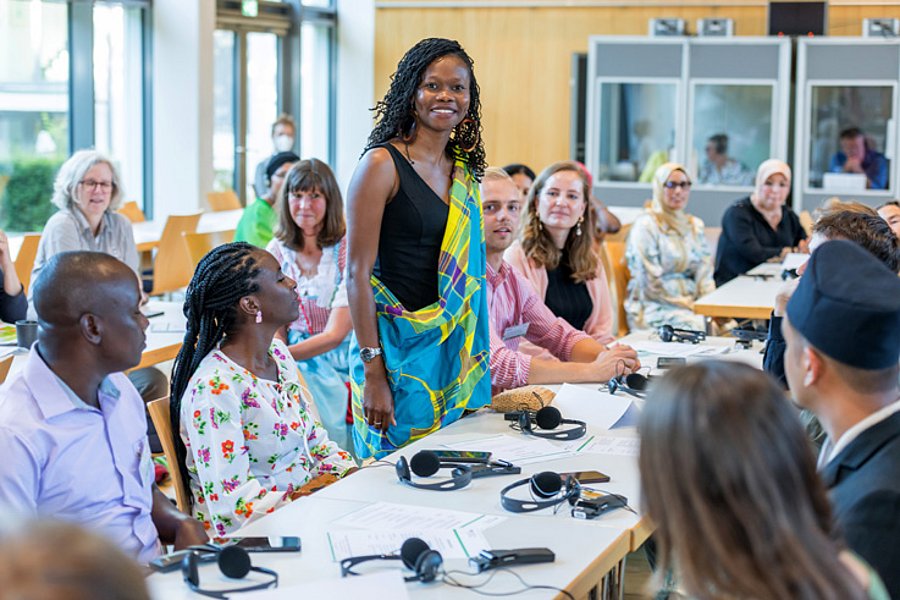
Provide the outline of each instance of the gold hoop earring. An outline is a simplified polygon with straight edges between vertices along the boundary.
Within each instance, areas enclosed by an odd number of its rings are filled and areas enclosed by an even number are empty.
[[[478,136],[476,131],[476,135],[475,139],[470,146],[466,148],[461,146],[460,145],[460,150],[466,153],[470,153],[477,147],[478,143]],[[474,123],[473,119],[469,118],[465,118],[457,125],[457,129],[461,128],[469,123]],[[459,137],[459,134],[456,135]]]
[[[581,236],[582,234],[582,229],[581,225],[584,220],[584,216],[580,216],[578,222],[577,221],[576,232],[576,236]]]

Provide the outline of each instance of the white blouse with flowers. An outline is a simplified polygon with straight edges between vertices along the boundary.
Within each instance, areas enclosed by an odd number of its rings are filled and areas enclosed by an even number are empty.
[[[292,493],[312,478],[325,473],[340,476],[355,465],[349,454],[328,438],[326,431],[309,411],[310,393],[299,382],[296,366],[284,344],[275,339],[269,351],[276,363],[278,372],[277,381],[261,379],[235,363],[217,348],[201,361],[182,398],[180,435],[187,449],[186,463],[190,476],[190,486],[194,499],[194,516],[219,536],[231,533],[247,522],[272,511],[289,501]]]

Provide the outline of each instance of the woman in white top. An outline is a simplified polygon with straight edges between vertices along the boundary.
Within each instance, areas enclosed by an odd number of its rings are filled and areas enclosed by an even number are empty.
[[[324,162],[314,158],[297,162],[287,173],[277,202],[279,221],[274,238],[266,248],[278,261],[284,273],[296,281],[299,298],[299,317],[275,335],[286,342],[309,387],[322,421],[331,439],[347,450],[353,449],[351,426],[346,422],[349,393],[349,334],[352,328],[345,279],[347,249],[344,235],[346,230],[341,193],[331,170]]]

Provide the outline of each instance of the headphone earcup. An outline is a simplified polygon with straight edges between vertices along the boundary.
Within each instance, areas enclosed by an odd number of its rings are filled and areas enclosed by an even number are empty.
[[[665,342],[672,342],[674,335],[674,328],[670,325],[666,324],[659,327],[658,332],[660,339]]]
[[[411,570],[416,570],[416,564],[420,557],[426,552],[430,550],[428,544],[421,539],[413,537],[405,540],[401,547],[400,554],[404,566]]]
[[[193,586],[199,586],[198,557],[197,553],[192,551],[185,556],[182,563],[182,572],[184,580],[189,584]]]
[[[415,567],[416,575],[420,582],[427,583],[435,580],[443,563],[442,555],[437,551],[430,548],[421,553],[416,562]]]
[[[439,470],[441,465],[439,457],[433,451],[418,451],[412,458],[409,463],[409,467],[414,474],[421,477],[428,477],[435,474]]]
[[[531,422],[532,414],[530,411],[524,410],[519,413],[518,419],[518,426],[521,431],[530,432],[532,429],[532,420]]]
[[[395,470],[399,480],[402,482],[411,482],[411,474],[409,464],[405,456],[401,456],[398,461],[395,465]]]
[[[552,406],[546,406],[537,411],[535,418],[535,421],[538,427],[542,429],[554,429],[560,425],[562,418],[560,411],[556,408]]]
[[[228,546],[221,550],[218,557],[218,564],[221,572],[227,577],[234,579],[242,579],[250,572],[252,565],[250,557],[246,550],[237,546]]]
[[[532,476],[530,482],[531,491],[535,496],[546,499],[557,495],[562,487],[563,481],[558,473],[548,471],[538,473]]]
[[[647,377],[639,373],[630,373],[625,378],[625,382],[627,386],[634,390],[643,391],[647,389],[648,381]]]

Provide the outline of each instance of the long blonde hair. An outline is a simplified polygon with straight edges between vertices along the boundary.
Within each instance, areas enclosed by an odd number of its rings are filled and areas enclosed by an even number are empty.
[[[526,256],[539,266],[549,270],[557,268],[563,256],[567,256],[573,279],[577,284],[596,278],[598,261],[594,246],[595,214],[590,199],[590,190],[584,173],[574,161],[560,161],[548,166],[538,175],[529,191],[522,217],[523,221],[522,246]],[[582,235],[577,235],[574,227],[570,231],[563,249],[557,248],[549,234],[542,226],[537,208],[539,196],[549,177],[561,171],[571,171],[577,174],[582,183],[584,209],[582,226]]]

